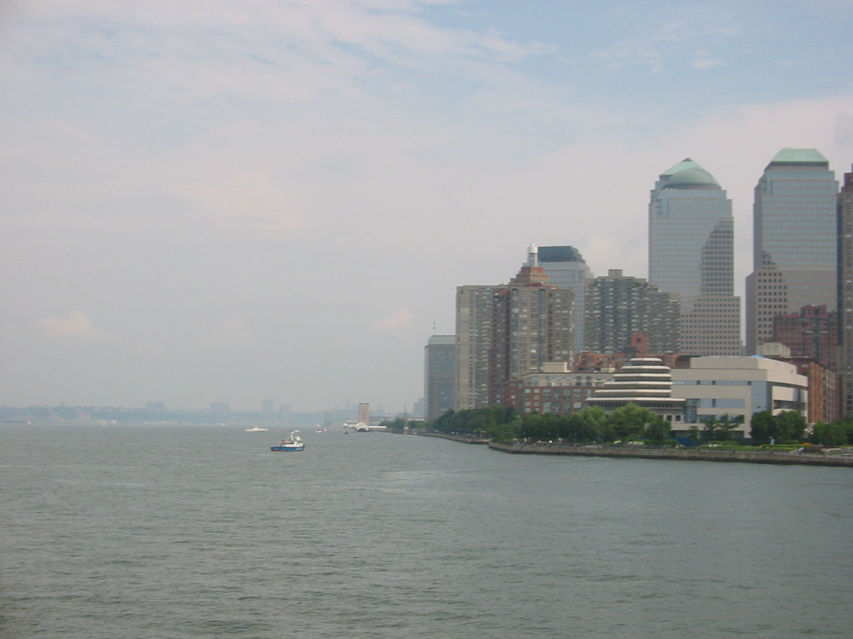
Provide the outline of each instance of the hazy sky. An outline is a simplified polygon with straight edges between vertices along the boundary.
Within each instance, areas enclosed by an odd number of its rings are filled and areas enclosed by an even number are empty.
[[[195,1],[7,0],[0,2],[0,300],[0,404],[140,405],[159,400],[174,408],[205,408],[213,401],[229,401],[234,409],[259,409],[264,397],[306,411],[365,401],[399,411],[423,395],[423,348],[430,333],[453,333],[456,285],[505,283],[525,260],[527,244],[576,246],[597,275],[611,268],[646,277],[648,195],[658,175],[688,155],[713,174],[735,202],[738,288],[751,266],[751,190],[772,156],[783,146],[819,148],[840,178],[853,161],[853,0],[624,1],[286,0]]]

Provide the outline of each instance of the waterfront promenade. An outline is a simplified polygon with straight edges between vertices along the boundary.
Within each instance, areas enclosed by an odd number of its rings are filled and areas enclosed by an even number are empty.
[[[715,449],[667,448],[651,448],[643,446],[599,445],[572,445],[560,443],[532,442],[517,442],[505,443],[491,442],[486,439],[462,433],[448,433],[421,430],[415,434],[422,436],[435,437],[471,444],[487,445],[490,449],[511,454],[563,455],[574,456],[672,460],[693,461],[737,462],[750,463],[853,467],[853,448],[817,453],[810,453],[791,451],[773,451],[769,450],[741,451],[723,446]]]
[[[831,466],[853,467],[853,449],[848,454],[830,453],[814,453],[779,451],[740,451],[723,447],[716,449],[663,448],[650,448],[638,446],[574,445],[547,443],[527,443],[521,442],[505,443],[489,442],[490,449],[512,454],[536,454],[628,458],[697,461],[736,462],[774,464]]]

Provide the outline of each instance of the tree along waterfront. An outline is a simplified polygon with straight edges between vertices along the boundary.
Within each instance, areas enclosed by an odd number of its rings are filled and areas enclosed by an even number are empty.
[[[570,415],[538,414],[521,415],[515,408],[499,406],[448,412],[426,425],[430,429],[444,433],[463,433],[495,441],[523,440],[536,442],[603,443],[638,441],[654,446],[661,446],[673,442],[670,424],[650,410],[632,404],[614,410],[609,416],[600,407],[588,407]],[[833,424],[816,424],[810,432],[804,418],[797,411],[786,411],[775,416],[767,411],[753,415],[750,436],[754,445],[785,445],[797,447],[804,445],[833,446],[853,445],[853,419]],[[691,429],[690,440],[693,445],[734,442],[734,429],[740,424],[726,417],[708,421]]]

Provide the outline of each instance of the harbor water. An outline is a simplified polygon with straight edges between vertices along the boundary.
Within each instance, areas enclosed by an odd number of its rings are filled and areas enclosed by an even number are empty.
[[[0,638],[9,639],[41,637],[93,639],[202,637],[336,639],[456,638],[497,639],[581,637],[850,637],[853,632],[853,469],[502,454],[481,446],[415,436],[302,429],[305,452],[270,452],[288,430],[247,433],[242,426],[69,425],[5,424],[0,425]]]

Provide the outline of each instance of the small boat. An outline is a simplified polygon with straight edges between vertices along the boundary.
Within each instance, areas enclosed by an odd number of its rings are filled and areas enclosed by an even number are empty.
[[[281,444],[269,447],[271,451],[283,451],[287,452],[296,451],[303,451],[305,447],[304,443],[299,435],[295,434],[299,432],[298,430],[290,431],[290,434],[288,438],[282,440]]]
[[[267,432],[269,429],[255,426],[257,427],[249,428],[245,429],[246,432]]]

